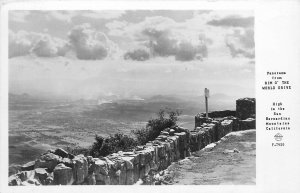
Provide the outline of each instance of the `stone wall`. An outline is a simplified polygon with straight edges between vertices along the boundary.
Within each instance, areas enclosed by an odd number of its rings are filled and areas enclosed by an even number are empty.
[[[256,103],[255,98],[243,98],[236,100],[236,116],[240,119],[255,118],[256,107]]]
[[[211,118],[221,118],[229,116],[236,116],[236,111],[234,110],[225,110],[221,111],[216,111],[208,112],[208,117]],[[200,113],[202,114],[198,114],[198,116],[203,117],[207,116],[206,115],[206,113]]]
[[[229,132],[255,128],[255,119],[249,118],[244,120],[231,116],[215,119],[195,116],[195,128],[191,131],[178,126],[164,129],[154,141],[149,141],[145,146],[137,146],[132,152],[120,152],[111,154],[107,157],[95,158],[88,156],[79,155],[75,156],[62,149],[57,149],[54,151],[49,151],[42,155],[37,159],[22,166],[21,171],[9,177],[9,185],[69,185],[73,184],[88,185],[131,185],[135,183],[140,179],[146,178],[149,173],[162,171],[168,167],[172,163],[190,156],[190,151],[197,151],[203,148],[210,143],[218,141]]]
[[[108,157],[94,158],[90,156],[86,157],[79,155],[75,156],[62,149],[57,149],[54,151],[49,151],[42,155],[36,160],[22,166],[21,171],[14,175],[10,176],[9,185],[68,185],[72,184],[91,185],[99,184],[100,185],[130,185],[145,177],[151,170],[156,171],[164,170],[173,162],[184,158],[190,155],[189,143],[190,141],[190,131],[186,129],[177,126],[175,127],[166,129],[153,141],[148,142],[145,146],[138,146],[131,152],[121,152],[110,154]]]

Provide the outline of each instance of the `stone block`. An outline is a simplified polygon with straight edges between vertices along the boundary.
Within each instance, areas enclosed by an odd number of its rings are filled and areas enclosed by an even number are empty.
[[[141,157],[139,153],[136,153],[132,155],[129,157],[133,157],[134,158],[132,163],[135,165],[138,164],[140,164],[140,157]]]
[[[108,172],[111,170],[113,170],[115,166],[115,162],[107,157],[103,157],[102,159],[101,157],[101,160],[106,161],[108,167],[107,168]]]
[[[145,166],[145,175],[149,175],[148,174],[151,168],[150,163],[147,163]]]
[[[140,165],[139,164],[135,164],[137,165],[134,165],[134,172],[133,170],[134,174],[134,180],[135,182],[139,180],[138,179],[140,178],[140,172],[139,174],[140,169]]]
[[[139,164],[142,166],[144,166],[146,163],[146,153],[143,151],[138,151],[140,152],[136,152],[139,154],[140,158]]]
[[[61,160],[60,157],[52,153],[49,153],[42,155],[40,158],[35,161],[35,168],[46,168],[50,170],[50,171],[54,171],[53,170],[56,166]]]
[[[54,153],[54,154],[59,156],[63,158],[69,158],[69,153],[63,149],[61,148],[59,148],[55,150]]]
[[[120,171],[119,180],[119,185],[126,185],[127,172],[125,167],[125,170],[118,170]]]
[[[37,168],[33,171],[35,171],[35,177],[44,185],[46,184],[46,180],[49,175],[45,168]]]
[[[107,185],[112,185],[111,178],[110,176],[106,176],[104,180],[104,184]]]
[[[152,157],[152,159],[154,159],[155,153],[155,151],[153,145],[151,146],[146,147],[146,150],[149,151]]]
[[[158,166],[157,166],[156,162],[153,161],[149,163],[150,165],[150,169],[155,170],[155,171],[158,170]]]
[[[175,144],[173,140],[169,139],[168,140],[167,142],[169,143],[169,151],[173,151],[175,148]]]
[[[158,158],[159,161],[162,157],[163,159],[165,155],[164,154],[164,146],[163,145],[159,145],[157,146],[158,150],[158,156],[159,160]]]
[[[87,184],[90,185],[96,185],[96,178],[94,173],[92,173],[88,175],[87,178]]]
[[[53,185],[54,181],[53,177],[52,176],[48,176],[45,181],[45,185]]]
[[[31,161],[21,166],[21,170],[24,171],[29,171],[34,169],[35,165],[35,161]]]
[[[68,167],[74,168],[73,167],[74,165],[72,160],[69,158],[64,158],[59,162],[62,163]]]
[[[19,185],[24,186],[37,186],[41,185],[39,181],[36,179],[28,179],[28,180],[21,182],[21,184]]]
[[[164,145],[166,153],[170,152],[171,146],[169,142],[167,140]]]
[[[99,173],[96,174],[95,172],[95,177],[96,181],[103,181],[104,183],[104,178],[105,180],[106,175]]]
[[[114,175],[110,175],[109,178],[110,176],[109,181],[109,185],[119,185],[120,177],[120,173],[122,173],[118,170],[117,170]],[[108,182],[105,182],[105,184],[108,184]]]
[[[195,128],[198,127],[200,127],[203,123],[207,123],[211,122],[211,119],[204,117],[203,117],[199,114],[195,116]]]
[[[139,171],[139,178],[142,178],[146,175],[145,170],[145,164],[144,166],[140,166]]]
[[[53,171],[54,173],[54,184],[59,185],[70,185],[74,182],[72,168],[68,167],[61,163],[56,166]]]
[[[153,160],[156,164],[159,159],[158,156],[159,156],[158,151],[158,145],[156,144],[153,145],[154,153]]]
[[[146,149],[142,151],[145,153],[145,164],[150,163],[152,160],[152,154],[150,149]]]
[[[171,136],[173,136],[175,134],[175,130],[174,129],[170,129],[169,134]]]
[[[252,118],[249,118],[245,120],[241,120],[239,121],[240,129],[240,130],[244,130],[255,129],[256,127],[256,120]]]
[[[121,159],[124,160],[125,164],[127,170],[132,170],[134,166],[135,162],[134,161],[135,157],[128,156],[124,157],[126,156],[122,156]]]
[[[81,154],[76,156],[75,156],[73,160],[74,167],[73,170],[76,183],[76,184],[80,184],[80,183],[84,182],[85,179],[88,175],[88,165],[86,157],[83,157],[85,156]]]
[[[163,131],[162,130],[160,134],[163,135],[168,136],[169,134],[169,132]]]
[[[108,175],[109,171],[108,165],[106,161],[98,158],[94,158],[94,166],[93,166],[95,174],[97,175],[99,174]]]
[[[255,116],[256,110],[256,105],[255,98],[243,98],[236,100],[236,116],[241,119],[243,120],[249,118],[254,118],[253,115]]]
[[[126,173],[126,183],[124,184],[129,185],[133,185],[135,183],[134,176],[134,171],[132,168],[131,170],[127,170]]]
[[[33,179],[35,176],[35,171],[33,170],[29,170],[31,171],[23,171],[17,174],[17,175],[21,181],[25,181],[29,179]]]
[[[90,165],[93,161],[93,157],[91,156],[87,156],[87,160]]]
[[[22,182],[20,178],[15,174],[16,175],[13,175],[9,176],[8,183],[9,186],[17,186],[21,185],[21,181]]]

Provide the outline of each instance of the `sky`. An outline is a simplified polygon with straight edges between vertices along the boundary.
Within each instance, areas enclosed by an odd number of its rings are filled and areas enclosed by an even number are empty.
[[[231,96],[254,96],[255,53],[254,30],[254,18],[253,11],[204,10],[139,10],[115,11],[111,10],[91,11],[9,11],[9,92],[20,93],[45,94],[78,98],[93,98],[116,95],[122,98],[142,97],[159,94],[174,95],[188,95],[193,96],[202,95],[205,87],[209,88],[212,93],[221,93]]]

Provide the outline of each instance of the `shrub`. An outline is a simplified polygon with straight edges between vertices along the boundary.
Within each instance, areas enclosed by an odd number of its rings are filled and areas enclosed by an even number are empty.
[[[89,154],[94,157],[106,156],[112,153],[114,153],[120,151],[128,151],[132,149],[137,145],[137,141],[134,139],[126,135],[119,133],[116,134],[111,136],[107,138],[103,138],[103,137],[96,135],[94,144],[92,145],[90,149]]]
[[[89,154],[89,150],[90,152],[89,148],[85,148],[77,146],[74,146],[70,147],[72,146],[69,146],[65,147],[65,149],[67,152],[72,154],[75,155],[84,154],[82,155],[88,156]]]
[[[166,128],[171,128],[169,127],[175,126],[178,120],[178,116],[182,113],[180,111],[176,110],[165,109],[161,109],[158,113],[158,118],[150,119],[147,124],[146,128],[134,130],[132,132],[135,136],[135,138],[130,137],[130,136],[119,133],[110,136],[106,138],[98,135],[95,136],[95,141],[89,149],[77,147],[73,148],[69,147],[65,150],[75,155],[81,154],[88,155],[95,157],[106,156],[112,153],[115,153],[119,151],[130,151],[139,144],[140,145],[146,144],[149,141],[153,141],[158,135],[159,137],[160,132]]]
[[[150,119],[147,124],[146,128],[132,131],[132,133],[136,136],[138,143],[138,144],[142,145],[148,143],[146,142],[151,141],[158,137],[161,131],[162,131],[166,128],[171,128],[169,127],[175,126],[178,120],[178,116],[182,113],[180,111],[176,110],[164,109],[160,109],[158,113],[158,117],[153,119]],[[168,115],[168,117],[165,116]]]

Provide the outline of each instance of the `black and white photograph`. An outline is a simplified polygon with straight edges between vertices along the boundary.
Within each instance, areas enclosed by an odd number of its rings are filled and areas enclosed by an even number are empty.
[[[86,192],[141,192],[148,193],[157,192],[172,193],[183,192],[264,193],[299,192],[300,157],[297,153],[300,146],[299,118],[300,74],[300,2],[296,0],[285,1],[275,0],[249,1],[245,0],[217,1],[145,0],[141,1],[131,0],[92,1],[52,0],[37,1],[33,0],[4,1],[0,2],[0,151],[0,193],[65,192],[79,193]]]
[[[255,63],[254,20],[253,10],[236,11],[232,10],[88,10],[79,11],[60,10],[54,11],[33,10],[9,11],[9,181],[9,185],[130,185],[134,184],[157,185],[185,184],[189,185],[240,184],[255,184],[255,163],[256,149],[254,81]]]

